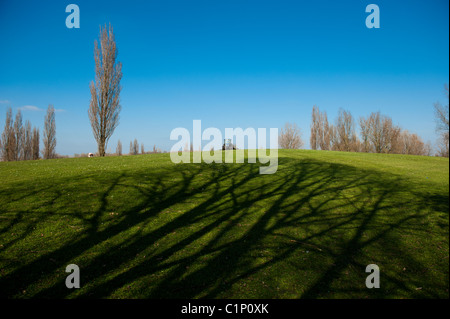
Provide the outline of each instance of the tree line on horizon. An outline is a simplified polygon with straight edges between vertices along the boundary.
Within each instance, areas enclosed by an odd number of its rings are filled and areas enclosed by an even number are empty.
[[[1,135],[0,142],[0,157],[2,161],[38,160],[40,157],[41,152],[44,159],[50,159],[58,157],[55,151],[56,145],[56,135],[55,112],[53,105],[49,105],[47,111],[44,121],[44,126],[43,139],[44,149],[40,152],[40,135],[39,128],[31,127],[31,123],[27,120],[24,126],[22,115],[20,109],[17,111],[14,121],[11,107],[7,109],[4,129]]]
[[[356,131],[357,129],[355,121],[351,113],[346,110],[340,109],[334,125],[328,123],[326,112],[321,112],[317,106],[313,106],[312,117],[310,142],[312,150],[327,150],[357,152],[374,153],[406,154],[409,155],[431,155],[432,149],[430,142],[424,143],[417,134],[411,133],[394,124],[391,118],[378,112],[373,112],[367,117],[360,117],[358,122],[359,126],[359,137]]]
[[[372,112],[368,117],[360,117],[356,125],[356,122],[349,110],[340,109],[334,124],[329,122],[326,111],[322,112],[315,104],[312,110],[310,145],[311,149],[315,150],[381,153],[432,156],[432,147],[430,142],[425,143],[418,135],[395,125],[390,117],[379,112]],[[437,124],[436,129],[440,136],[438,142],[438,149],[434,156],[449,157],[449,105],[444,106],[437,102],[434,106],[435,116]],[[279,135],[279,147],[285,149],[297,149],[302,147],[304,143],[301,137],[301,132],[296,124],[286,123]],[[445,93],[448,101],[449,96],[448,87],[445,84]],[[356,131],[359,124],[359,135]]]

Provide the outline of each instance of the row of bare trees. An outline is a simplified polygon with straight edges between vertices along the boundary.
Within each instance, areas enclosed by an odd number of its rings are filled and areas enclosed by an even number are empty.
[[[157,153],[161,153],[161,150],[154,145],[152,151],[147,152],[146,153],[143,142],[140,146],[141,150],[139,154],[139,144],[137,140],[136,138],[132,143],[130,140],[130,148],[129,155],[148,154]],[[116,151],[117,156],[118,155],[122,155],[122,145],[120,141],[119,139]]]
[[[358,137],[356,124],[354,119],[350,112],[340,108],[335,124],[329,124],[326,112],[321,112],[317,106],[313,106],[312,117],[310,143],[312,149],[317,150],[329,150],[359,152],[388,153],[418,155],[431,155],[431,145],[428,143],[424,143],[418,135],[409,133],[407,130],[403,130],[398,126],[394,125],[391,118],[378,112],[373,112],[367,117],[360,117],[358,122],[359,128],[360,138]]]
[[[130,149],[129,154],[131,155],[135,155],[139,154],[139,145],[137,139],[134,139],[134,142],[131,142],[130,140]]]
[[[31,128],[31,123],[27,120],[24,125],[21,111],[19,109],[15,116],[15,120],[13,120],[12,108],[9,108],[6,113],[5,127],[1,135],[0,144],[0,151],[1,161],[35,160],[40,158],[40,134],[39,129],[35,127]],[[56,158],[56,154],[55,150],[56,146],[56,137],[55,114],[53,106],[49,105],[45,119],[44,126],[43,142],[44,146],[42,153],[44,159]]]
[[[325,150],[400,154],[417,155],[431,155],[432,149],[430,142],[425,143],[417,134],[411,133],[394,124],[391,118],[378,112],[373,112],[367,117],[359,117],[357,124],[350,111],[340,109],[334,124],[329,123],[326,112],[321,112],[317,106],[313,106],[311,128],[310,145],[313,150]],[[436,102],[434,106],[437,125],[437,130],[440,135],[436,156],[449,156],[449,104],[444,106]],[[302,147],[301,131],[296,124],[286,123],[279,135],[279,147],[285,149],[297,149]],[[448,103],[449,97],[448,85],[445,85],[445,92]]]

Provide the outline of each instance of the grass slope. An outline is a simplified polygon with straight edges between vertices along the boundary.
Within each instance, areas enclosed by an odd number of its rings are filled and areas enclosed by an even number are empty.
[[[443,158],[298,150],[279,152],[279,168],[275,175],[259,175],[257,164],[172,164],[168,154],[0,163],[0,296],[12,298],[65,298],[88,297],[117,298],[449,298],[449,160]],[[73,262],[81,268],[81,290],[65,288],[65,267]],[[365,267],[373,262],[381,268],[381,289],[367,289]]]

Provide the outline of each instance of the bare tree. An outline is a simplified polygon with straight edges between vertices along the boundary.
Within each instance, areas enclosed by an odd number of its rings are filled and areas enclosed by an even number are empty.
[[[157,145],[154,145],[151,153],[161,153],[161,150],[160,149],[155,146]],[[213,148],[212,149],[213,151]]]
[[[424,154],[422,155],[428,156],[432,156],[432,152],[433,148],[431,142],[429,141],[428,140],[425,144],[424,150]]]
[[[311,133],[310,142],[312,150],[313,149],[330,150],[331,146],[331,134],[330,127],[328,121],[326,112],[321,112],[317,106],[313,106],[312,116]]]
[[[279,146],[284,149],[298,149],[302,147],[303,146],[303,142],[301,138],[301,132],[297,125],[294,123],[295,124],[286,123],[284,127],[281,131],[279,137]]]
[[[370,120],[363,117],[360,117],[359,121],[360,127],[360,134],[362,139],[361,144],[361,151],[364,152],[371,152],[373,151],[369,136],[370,134]]]
[[[130,142],[130,155],[137,155],[139,152],[139,145],[137,139],[134,139],[134,142]]]
[[[22,115],[20,110],[18,110],[15,120],[14,125],[15,143],[14,160],[22,160],[23,158],[23,148],[24,140],[23,142],[24,132],[22,122]]]
[[[43,155],[44,159],[51,159],[56,157],[55,149],[56,147],[56,132],[55,115],[55,111],[53,105],[49,105],[47,111],[45,118],[44,129],[43,140],[44,146]]]
[[[12,117],[12,109],[8,108],[6,115],[5,125],[4,130],[1,137],[2,142],[1,155],[3,161],[11,161],[15,160],[15,149],[16,145],[13,122]]]
[[[123,155],[122,154],[122,144],[120,140],[118,140],[118,143],[116,149],[116,154],[119,156]]]
[[[121,109],[120,102],[120,94],[121,88],[120,81],[122,77],[122,66],[121,62],[116,62],[118,52],[111,24],[108,29],[100,27],[100,33],[99,35],[100,45],[95,41],[94,55],[95,61],[95,80],[90,83],[91,100],[89,110],[89,116],[94,135],[98,145],[98,152],[100,156],[105,156],[105,151],[109,139],[112,135],[119,122],[119,114]]]
[[[340,108],[338,117],[336,122],[334,139],[333,144],[333,149],[340,151],[358,151],[358,140],[355,131],[355,126],[353,118],[350,112]]]
[[[437,125],[436,129],[440,134],[440,138],[438,141],[438,146],[439,150],[437,155],[447,157],[449,157],[449,103],[448,105],[449,97],[449,89],[447,83],[444,87],[445,93],[447,100],[447,105],[444,106],[437,102],[434,104],[435,114]]]
[[[393,125],[392,120],[390,117],[380,114],[380,112],[370,114],[369,118],[361,118],[359,123],[364,123],[365,134],[367,134],[367,138],[370,143],[370,146],[364,146],[364,140],[363,143],[363,147],[367,147],[377,153],[398,153],[398,139],[400,135],[401,129],[397,126]]]
[[[400,133],[399,138],[399,147],[395,148],[396,153],[411,155],[422,155],[429,156],[431,152],[431,147],[429,144],[425,144],[422,140],[418,135],[409,133],[406,129]]]
[[[444,132],[438,140],[438,151],[436,155],[439,156],[445,157],[449,157],[449,132]]]
[[[141,154],[145,154],[144,145],[145,144],[141,143]]]
[[[24,135],[23,142],[24,140],[23,147],[23,159],[26,160],[31,160],[32,158],[32,131],[30,122],[27,120],[24,127]]]
[[[39,159],[40,153],[40,147],[39,143],[40,143],[39,129],[38,129],[34,127],[33,129],[32,138],[32,159],[35,160]]]
[[[134,155],[138,155],[139,153],[139,144],[136,138],[133,143],[133,151]]]
[[[331,148],[331,133],[330,128],[327,117],[327,112],[322,112],[324,113],[319,113],[319,145],[322,150],[330,150]]]
[[[311,134],[310,132],[310,146],[312,150],[316,150],[319,149],[318,130],[319,132],[319,111],[318,107],[314,105],[312,111]]]

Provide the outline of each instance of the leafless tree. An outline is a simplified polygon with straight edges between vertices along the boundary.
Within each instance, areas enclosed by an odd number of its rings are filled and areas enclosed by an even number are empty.
[[[137,155],[139,152],[139,145],[137,139],[134,139],[134,143],[130,142],[130,155]]]
[[[120,94],[121,88],[120,81],[122,77],[122,64],[116,60],[118,52],[111,24],[108,29],[100,27],[100,32],[99,37],[100,45],[95,41],[94,55],[95,61],[95,80],[90,83],[91,100],[89,110],[89,116],[94,135],[98,145],[98,152],[100,156],[105,156],[105,150],[109,139],[112,135],[119,122],[119,114],[121,109],[120,102]]]
[[[151,153],[161,153],[161,150],[160,149],[155,146],[157,145],[154,145]]]
[[[390,117],[380,114],[380,112],[372,113],[368,118],[361,117],[360,121],[363,125],[361,128],[363,139],[363,148],[372,150],[377,153],[397,153],[398,140],[401,130],[398,126],[393,125],[392,120]],[[370,145],[364,145],[365,140],[369,141]]]
[[[400,133],[399,138],[399,146],[395,149],[396,153],[411,155],[424,155],[429,156],[431,152],[431,145],[424,143],[420,137],[416,134],[412,134],[405,130]]]
[[[51,159],[56,157],[55,149],[56,147],[56,132],[55,115],[55,111],[53,105],[49,105],[47,111],[45,118],[44,127],[43,140],[44,146],[43,155],[44,159]]]
[[[118,143],[116,149],[116,154],[119,156],[123,155],[122,154],[122,144],[120,140],[118,140]]]
[[[436,155],[439,156],[445,157],[449,157],[449,132],[443,132],[438,140],[438,151]]]
[[[360,126],[361,146],[361,151],[364,152],[368,153],[369,152],[373,152],[372,143],[371,145],[369,134],[370,136],[370,122],[369,118],[360,117],[359,122]]]
[[[314,106],[313,109],[312,114],[311,135],[310,140],[311,148],[313,149],[330,150],[331,146],[331,134],[330,125],[329,125],[326,112],[321,112],[317,106]]]
[[[424,150],[424,154],[422,155],[428,156],[432,156],[432,152],[433,148],[431,142],[429,141],[428,140],[425,144]]]
[[[39,159],[40,155],[40,147],[39,142],[40,144],[39,128],[38,130],[35,126],[33,129],[32,138],[32,159],[35,160]]]
[[[326,112],[324,112],[319,114],[319,145],[322,150],[330,150],[331,148],[331,134]]]
[[[141,145],[141,154],[145,154],[144,144],[142,142]]]
[[[5,125],[4,130],[1,137],[2,142],[1,155],[3,161],[11,161],[15,160],[15,151],[16,145],[14,129],[14,125],[12,117],[12,109],[8,108],[6,115]]]
[[[24,142],[23,139],[24,135],[24,131],[22,123],[22,115],[20,110],[18,110],[15,120],[14,125],[15,143],[14,160],[22,160],[23,158],[23,146]]]
[[[24,140],[23,147],[23,159],[26,160],[31,160],[32,158],[32,131],[30,122],[27,120],[24,127],[24,135],[23,142]]]
[[[334,135],[333,148],[334,150],[343,151],[358,151],[358,140],[355,131],[355,126],[353,118],[350,112],[340,108],[338,117],[336,123]]]
[[[310,146],[312,150],[316,150],[319,149],[318,133],[319,127],[318,128],[319,122],[318,124],[319,118],[319,111],[318,107],[314,105],[312,111],[311,134],[310,132]]]
[[[438,146],[439,150],[437,155],[447,157],[449,156],[449,103],[448,105],[449,97],[449,89],[447,83],[444,87],[444,91],[446,96],[447,101],[447,105],[442,105],[438,102],[434,103],[435,114],[437,125],[437,130],[440,134],[440,137],[438,141]]]
[[[279,135],[279,144],[280,148],[285,149],[298,149],[302,147],[303,146],[303,142],[301,138],[301,132],[297,125],[294,123],[295,124],[286,123],[284,127],[281,131]]]
[[[134,153],[136,155],[140,154],[139,153],[139,144],[136,138],[133,143]]]

